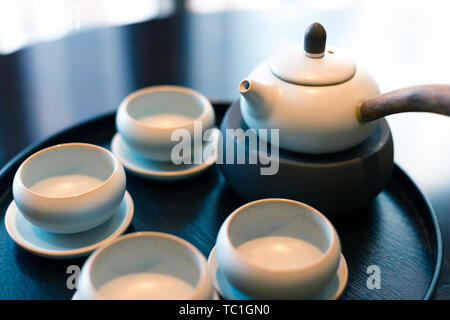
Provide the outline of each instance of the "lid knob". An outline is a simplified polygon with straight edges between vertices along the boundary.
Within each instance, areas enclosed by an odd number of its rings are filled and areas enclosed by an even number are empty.
[[[319,23],[315,22],[308,27],[305,32],[304,41],[304,49],[307,55],[308,56],[314,58],[319,58],[323,56],[325,51],[326,41],[326,37],[327,37],[325,28]]]

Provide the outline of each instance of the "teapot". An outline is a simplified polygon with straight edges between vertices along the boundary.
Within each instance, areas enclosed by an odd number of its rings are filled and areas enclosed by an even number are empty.
[[[303,46],[293,45],[279,50],[275,55],[259,64],[239,85],[240,96],[240,106],[243,119],[251,129],[279,129],[279,147],[294,152],[312,154],[323,154],[343,151],[359,144],[371,135],[377,127],[380,118],[394,113],[415,111],[428,112],[450,115],[450,85],[422,85],[397,90],[381,95],[377,84],[367,71],[357,64],[344,52],[336,48],[326,47],[326,31],[322,25],[316,22],[309,26],[305,33]]]

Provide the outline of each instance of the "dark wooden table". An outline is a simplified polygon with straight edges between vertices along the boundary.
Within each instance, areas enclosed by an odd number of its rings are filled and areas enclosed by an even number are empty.
[[[234,100],[238,98],[237,84],[258,63],[281,45],[294,41],[301,41],[304,30],[309,23],[318,20],[327,27],[329,43],[342,48],[350,53],[375,76],[382,91],[423,83],[450,83],[450,59],[446,58],[450,49],[450,23],[439,6],[419,8],[408,4],[389,6],[389,11],[373,7],[354,4],[326,11],[299,4],[291,5],[266,12],[232,12],[202,15],[182,14],[133,25],[79,32],[64,39],[32,46],[12,54],[0,57],[0,165],[4,165],[23,148],[69,126],[116,109],[119,103],[128,93],[145,86],[160,84],[174,84],[187,86],[198,90],[213,99]],[[444,242],[444,260],[441,278],[436,294],[436,299],[450,299],[450,161],[450,119],[443,116],[425,114],[394,115],[388,119],[392,129],[395,143],[396,161],[411,176],[431,202],[439,218]]]

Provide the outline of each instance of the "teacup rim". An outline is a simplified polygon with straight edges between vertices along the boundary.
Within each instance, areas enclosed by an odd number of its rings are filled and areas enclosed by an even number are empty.
[[[169,233],[154,231],[139,231],[122,235],[108,242],[93,252],[89,257],[85,264],[89,266],[88,275],[88,281],[89,285],[95,293],[98,296],[102,299],[106,299],[94,286],[92,279],[92,272],[95,261],[99,255],[116,243],[132,238],[147,237],[156,237],[169,239],[182,245],[187,248],[190,252],[194,254],[195,258],[199,262],[200,270],[199,278],[193,290],[192,294],[184,298],[184,300],[188,300],[195,299],[199,291],[204,285],[208,283],[209,275],[207,261],[203,254],[192,244],[188,241],[175,235]]]
[[[87,143],[75,142],[68,143],[58,144],[39,150],[27,158],[20,166],[16,174],[18,178],[16,182],[20,183],[21,187],[29,193],[36,197],[45,199],[54,200],[61,200],[78,198],[93,193],[101,188],[111,181],[116,174],[118,170],[119,163],[117,159],[114,154],[105,148],[92,144]],[[106,180],[94,187],[86,191],[71,195],[61,196],[51,196],[36,192],[32,190],[24,184],[22,175],[24,169],[33,159],[46,152],[56,149],[64,148],[69,147],[74,147],[74,146],[91,148],[92,149],[96,149],[106,154],[114,163],[114,167],[113,171]]]
[[[142,128],[155,130],[172,131],[178,129],[189,127],[196,121],[203,121],[211,111],[213,111],[211,102],[208,98],[201,93],[193,89],[186,87],[174,85],[158,85],[154,86],[150,86],[139,89],[127,95],[121,102],[118,109],[124,109],[124,114],[128,120]],[[193,96],[200,101],[203,109],[200,115],[190,121],[182,124],[171,126],[166,127],[162,127],[150,125],[134,118],[130,114],[128,108],[130,102],[137,98],[153,92],[164,92],[162,91],[171,92],[177,92]]]
[[[253,268],[265,272],[284,274],[296,273],[300,271],[305,271],[321,265],[335,253],[337,245],[339,253],[341,253],[339,237],[332,223],[317,209],[305,203],[295,200],[280,198],[267,198],[253,201],[245,204],[233,211],[228,217],[224,223],[226,223],[225,228],[225,239],[235,255]],[[277,267],[263,266],[255,262],[239,252],[232,242],[230,237],[229,230],[231,221],[244,210],[250,207],[265,202],[288,202],[307,209],[318,215],[321,220],[325,223],[331,235],[331,239],[326,251],[318,258],[306,264],[300,266],[286,267]]]

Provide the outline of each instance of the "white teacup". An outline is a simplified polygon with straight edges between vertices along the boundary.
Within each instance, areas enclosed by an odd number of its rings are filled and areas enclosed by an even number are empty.
[[[126,185],[126,179],[124,170],[121,164],[110,151],[95,145],[82,143],[69,143],[54,146],[44,149],[34,154],[24,161],[15,174],[13,185],[13,195],[15,203],[25,218],[33,224],[45,230],[56,233],[75,233],[85,231],[98,226],[111,217],[117,210],[124,197]]]
[[[147,300],[151,299],[160,300],[176,300],[181,299],[186,300],[211,299],[214,293],[205,258],[198,249],[188,242],[178,237],[169,234],[157,232],[138,232],[122,236],[95,251],[84,264],[80,276],[77,297],[81,299],[93,300],[97,299],[118,300],[126,300],[130,299]]]
[[[194,90],[177,86],[155,86],[138,90],[126,97],[119,106],[116,118],[117,129],[126,144],[139,155],[148,159],[160,161],[171,161],[172,150],[179,141],[171,141],[172,133],[178,129],[186,129],[193,140],[194,136],[194,121],[201,123],[202,131],[214,126],[215,118],[214,111],[210,102],[206,97]]]
[[[320,212],[305,204],[295,201],[283,199],[265,199],[249,203],[235,210],[225,221],[221,227],[216,241],[216,255],[219,266],[230,283],[244,294],[255,299],[310,299],[319,293],[330,281],[336,273],[339,264],[341,253],[339,238],[333,226]]]

